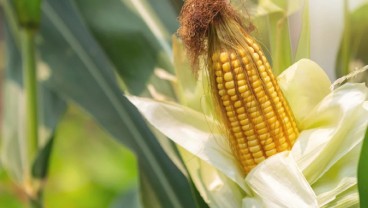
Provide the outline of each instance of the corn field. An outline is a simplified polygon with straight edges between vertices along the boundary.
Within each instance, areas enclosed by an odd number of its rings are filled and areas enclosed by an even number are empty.
[[[84,0],[1,0],[0,61],[0,207],[15,208],[19,207],[92,208],[108,207],[151,208],[209,207],[213,208],[262,207],[368,207],[368,41],[368,0],[362,0]]]

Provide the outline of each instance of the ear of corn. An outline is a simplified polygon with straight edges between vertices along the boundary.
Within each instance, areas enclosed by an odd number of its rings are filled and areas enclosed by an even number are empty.
[[[223,47],[213,53],[209,64],[212,88],[214,97],[220,111],[222,119],[227,131],[231,147],[243,170],[247,173],[258,164],[267,158],[279,152],[290,150],[296,139],[299,133],[291,111],[279,87],[266,58],[259,46],[249,35],[245,34],[244,40],[245,46],[239,47]]]
[[[279,152],[290,150],[298,136],[298,131],[293,116],[272,72],[269,64],[260,47],[249,34],[253,28],[250,19],[245,18],[232,8],[228,0],[186,0],[183,6],[179,20],[181,25],[178,31],[187,49],[195,73],[199,68],[199,60],[203,60],[210,78],[212,93],[224,128],[228,134],[228,139],[234,155],[243,171],[247,173],[258,164],[267,158]]]

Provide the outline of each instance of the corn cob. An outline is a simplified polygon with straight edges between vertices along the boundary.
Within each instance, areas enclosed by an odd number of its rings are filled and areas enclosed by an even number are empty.
[[[186,0],[183,6],[179,20],[181,25],[178,32],[183,41],[195,72],[199,70],[199,60],[203,58],[209,73],[213,97],[221,119],[227,132],[230,145],[235,156],[244,173],[248,173],[253,168],[267,158],[279,152],[291,149],[299,133],[291,111],[273,75],[269,64],[260,47],[249,34],[253,25],[245,19],[234,10],[228,0]]]
[[[221,51],[214,52],[211,58],[209,71],[214,96],[221,113],[221,117],[227,130],[230,143],[233,152],[244,172],[247,173],[258,164],[267,158],[279,152],[290,150],[296,139],[299,133],[291,111],[279,87],[268,62],[260,47],[250,36],[245,33],[244,42],[246,46],[239,47],[239,49],[234,49],[234,47],[222,48]]]

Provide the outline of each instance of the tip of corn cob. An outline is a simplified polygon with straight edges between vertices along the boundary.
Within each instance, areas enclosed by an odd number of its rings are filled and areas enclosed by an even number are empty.
[[[221,21],[222,17],[225,16],[229,19],[238,20],[239,24],[243,24],[240,17],[234,10],[231,6],[229,0],[186,0],[183,6],[180,14],[179,19],[180,26],[177,33],[183,42],[186,48],[189,59],[192,64],[193,68],[197,73],[198,69],[198,60],[200,56],[207,53],[208,49],[206,42],[210,34],[211,26],[214,22]]]

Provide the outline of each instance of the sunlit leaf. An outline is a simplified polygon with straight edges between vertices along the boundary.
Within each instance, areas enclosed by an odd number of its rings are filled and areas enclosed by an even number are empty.
[[[218,129],[216,129],[217,125],[216,121],[211,118],[208,118],[199,112],[175,103],[167,102],[159,102],[151,99],[129,96],[129,100],[134,104],[151,124],[156,128],[192,154],[197,156],[202,160],[209,163],[219,170],[230,173],[226,175],[240,186],[245,189],[242,174],[236,166],[236,162],[232,155],[230,148],[227,144],[224,136],[220,134]]]
[[[330,88],[331,83],[329,79],[321,68],[316,63],[311,61],[307,59],[302,59],[291,66],[286,70],[278,77],[278,81],[280,86],[283,91],[285,96],[289,103],[298,124],[307,116],[310,112],[326,95],[330,93]]]

